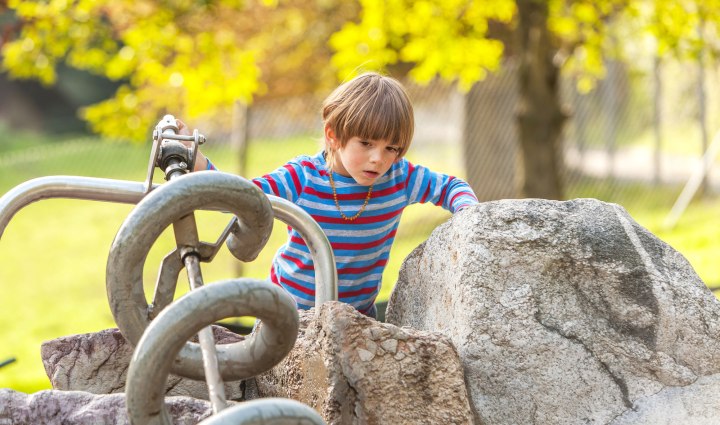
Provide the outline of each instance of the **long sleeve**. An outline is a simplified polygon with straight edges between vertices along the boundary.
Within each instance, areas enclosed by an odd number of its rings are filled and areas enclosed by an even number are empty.
[[[302,168],[305,162],[309,162],[309,158],[299,157],[278,168],[272,172],[251,180],[262,190],[267,194],[278,196],[295,203],[297,202],[304,188],[306,176]]]
[[[406,186],[408,193],[409,204],[418,203],[432,203],[445,209],[453,213],[467,206],[477,204],[478,200],[471,187],[463,180],[453,176],[435,172],[423,166],[417,165],[407,162],[407,175]]]

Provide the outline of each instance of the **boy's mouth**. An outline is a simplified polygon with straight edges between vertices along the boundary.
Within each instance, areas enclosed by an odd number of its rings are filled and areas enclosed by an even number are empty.
[[[379,175],[379,173],[377,172],[365,170],[364,169],[363,174],[366,178],[373,179],[377,178]]]

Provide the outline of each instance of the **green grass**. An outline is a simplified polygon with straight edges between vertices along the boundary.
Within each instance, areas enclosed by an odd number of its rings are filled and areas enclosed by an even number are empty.
[[[115,234],[133,206],[80,200],[54,199],[40,201],[22,209],[10,223],[0,242],[0,362],[12,356],[17,362],[0,369],[0,388],[7,387],[29,393],[50,387],[40,359],[41,342],[66,335],[97,331],[115,326],[109,308],[105,291],[105,269],[109,248]],[[65,140],[61,143],[26,134],[10,137],[0,131],[0,194],[31,178],[46,175],[78,175],[144,181],[150,147],[107,142],[96,139]],[[661,223],[681,188],[652,188],[645,185],[617,185],[591,180],[581,180],[569,188],[568,197],[592,197],[623,205],[636,220],[685,255],[701,277],[711,286],[720,286],[720,272],[714,263],[720,248],[720,226],[707,224],[715,222],[720,201],[716,199],[693,203],[674,230],[663,229]],[[449,217],[449,213],[433,206],[419,205],[406,209],[383,281],[380,299],[387,299],[403,259],[428,236],[433,229]],[[248,153],[248,176],[260,175],[275,168],[297,154],[317,152],[319,143],[310,136],[286,140],[253,142]],[[285,225],[277,223],[270,240],[257,260],[244,266],[243,276],[266,279],[272,255],[285,239]],[[202,265],[205,282],[211,282],[236,276],[238,262],[224,248],[212,263]],[[151,291],[161,258],[172,249],[174,240],[167,230],[151,250],[145,265],[145,289]],[[426,154],[421,147],[409,154],[409,159],[442,171],[454,174],[459,162],[455,154]],[[213,242],[228,220],[227,214],[200,211],[197,215],[201,238]],[[211,140],[203,150],[224,171],[235,172],[235,155],[230,149],[214,146]],[[186,283],[182,277],[176,297],[185,292]],[[155,182],[162,183],[161,176],[156,176]]]
[[[0,388],[7,387],[29,393],[50,387],[40,356],[40,345],[44,341],[67,335],[97,331],[115,326],[108,304],[105,289],[105,269],[110,245],[118,229],[134,206],[83,200],[51,199],[34,203],[20,210],[11,221],[0,240],[0,286],[2,305],[0,309],[0,362],[14,356],[18,361],[0,369]],[[52,175],[73,175],[143,181],[145,177],[150,147],[107,142],[96,139],[68,140],[61,143],[50,143],[37,136],[23,135],[15,140],[28,140],[27,148],[22,150],[0,138],[0,194],[34,177]],[[391,264],[385,273],[381,299],[387,299],[403,258],[429,235],[431,230],[450,215],[439,208],[425,205],[407,209],[391,257]],[[277,141],[259,141],[252,144],[247,156],[249,176],[260,175],[282,165],[287,159],[302,153],[313,153],[319,149],[317,141],[309,137]],[[276,222],[272,237],[256,261],[243,265],[243,276],[266,279],[274,252],[286,239],[285,224]],[[174,239],[167,229],[150,251],[144,269],[145,292],[150,296],[162,257],[173,249]],[[210,282],[237,276],[238,261],[224,248],[211,263],[202,265],[204,280]],[[230,218],[225,214],[202,211],[196,213],[201,239],[214,242]],[[211,143],[203,150],[221,170],[235,172],[235,154],[227,148],[213,148]],[[185,278],[181,278],[176,297],[187,291]],[[162,176],[156,173],[155,183],[162,183]]]

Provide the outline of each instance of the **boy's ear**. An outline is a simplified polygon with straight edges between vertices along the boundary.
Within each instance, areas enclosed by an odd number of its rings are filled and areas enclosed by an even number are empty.
[[[337,145],[338,143],[337,138],[333,130],[330,126],[329,124],[326,124],[324,128],[325,140],[327,144],[331,147],[335,149],[337,149]]]

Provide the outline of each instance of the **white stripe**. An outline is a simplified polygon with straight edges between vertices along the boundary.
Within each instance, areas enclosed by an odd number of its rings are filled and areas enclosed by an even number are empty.
[[[379,259],[382,255],[386,253],[390,250],[390,246],[386,246],[384,245],[382,250],[375,251],[372,253],[363,255],[351,256],[335,256],[336,263],[347,265],[356,262],[364,261],[375,260]]]
[[[392,229],[400,219],[400,216],[398,215],[390,222],[382,227],[362,230],[352,230],[330,229],[324,229],[324,231],[328,237],[354,237],[360,234],[367,236],[373,236],[381,234],[386,233]]]
[[[421,184],[418,184],[418,182],[422,182],[425,172],[425,168],[416,168],[416,175],[414,180],[410,183],[413,189],[409,199],[412,201],[419,202],[418,193],[420,189]]]
[[[351,288],[359,286],[369,281],[374,280],[380,281],[382,276],[383,275],[375,273],[370,275],[365,276],[359,279],[339,279],[338,283],[339,287],[344,288]]]
[[[297,205],[325,212],[332,212],[337,209],[332,200],[328,203],[324,203],[313,201],[306,199],[299,199]],[[406,203],[404,197],[397,197],[381,203],[369,202],[366,208],[367,211],[376,211],[382,209],[396,206],[398,204]],[[341,202],[341,206],[345,214],[357,212],[363,205],[346,205]]]
[[[293,280],[300,281],[314,285],[316,280],[313,277],[307,276],[301,273],[296,273],[296,269],[295,271],[288,268],[293,266],[286,261],[286,260],[279,258],[277,262],[280,266],[283,272],[287,275],[291,275]]]
[[[390,245],[382,245],[382,250],[376,250],[371,253],[363,255],[349,256],[336,256],[335,258],[336,262],[344,265],[351,264],[358,261],[363,261],[374,260],[379,259],[382,255],[390,250]],[[310,259],[307,252],[302,251],[290,246],[288,246],[285,252],[290,254],[294,254],[297,256],[301,256],[305,259]]]
[[[284,177],[283,179],[279,179],[286,192],[286,199],[291,200],[293,196],[294,190],[290,189],[289,182]],[[292,178],[289,174],[286,178]],[[285,170],[286,174],[289,171]],[[293,186],[294,188],[294,183]]]

